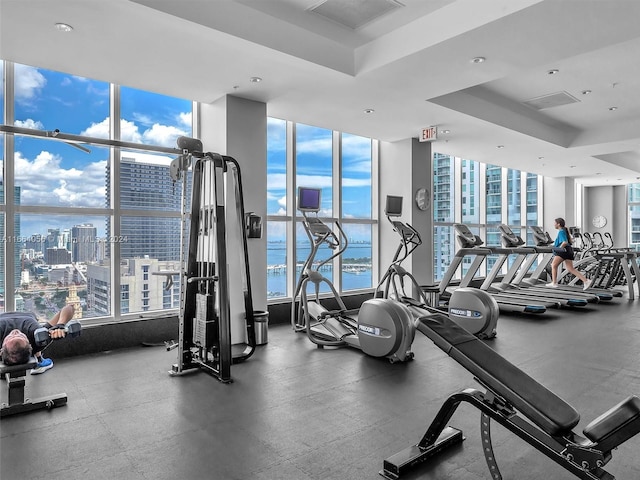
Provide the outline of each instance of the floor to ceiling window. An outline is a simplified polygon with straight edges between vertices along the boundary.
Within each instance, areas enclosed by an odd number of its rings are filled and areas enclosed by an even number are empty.
[[[628,201],[629,205],[628,214],[629,236],[628,238],[629,246],[637,251],[640,251],[640,183],[628,185]]]
[[[433,156],[434,228],[434,277],[437,281],[442,278],[451,264],[456,252],[461,246],[457,244],[454,228],[455,223],[465,223],[474,234],[478,235],[486,246],[500,246],[502,242],[498,226],[503,223],[510,225],[516,234],[520,235],[526,230],[528,225],[538,225],[540,206],[538,194],[541,178],[537,175],[435,152]],[[483,276],[494,266],[498,255],[489,255],[475,275]],[[454,278],[461,278],[466,272],[473,258],[463,259],[462,264]],[[526,177],[526,188],[521,184]]]
[[[372,240],[375,222],[373,214],[374,196],[372,186],[374,156],[373,151],[374,143],[371,139],[303,124],[297,124],[269,117],[267,137],[267,288],[269,300],[293,295],[294,286],[301,273],[302,266],[310,254],[314,244],[303,228],[301,212],[296,209],[296,194],[298,186],[321,189],[321,208],[317,215],[338,234],[337,221],[344,233],[343,241],[347,246],[342,255],[322,265],[321,272],[340,292],[373,288],[373,258]],[[317,247],[314,265],[320,265],[336,252],[325,243]],[[328,286],[322,282],[320,292],[329,292]]]
[[[8,229],[2,261],[2,309],[33,311],[42,318],[48,318],[66,303],[73,303],[82,318],[111,317],[118,319],[124,314],[174,308],[179,305],[179,285],[166,289],[167,277],[156,272],[179,270],[181,185],[173,185],[169,173],[169,164],[175,156],[177,136],[193,136],[192,120],[193,102],[31,66],[0,62],[5,70],[3,77],[13,88],[3,90],[3,112],[9,112],[2,122],[4,155],[0,191],[12,189],[2,205],[2,229]],[[13,261],[4,261],[5,252],[10,252]]]

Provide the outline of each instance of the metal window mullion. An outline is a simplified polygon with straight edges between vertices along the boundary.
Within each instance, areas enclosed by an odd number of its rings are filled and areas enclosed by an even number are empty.
[[[379,239],[380,234],[379,209],[379,141],[371,138],[371,199],[372,203],[371,210],[372,224],[370,241],[372,246],[371,251],[372,259],[372,278],[373,286],[377,284],[380,278],[379,253],[380,244]]]
[[[296,261],[297,226],[296,207],[296,191],[297,187],[296,180],[297,175],[296,156],[296,128],[295,123],[286,120],[286,136],[285,140],[286,146],[285,150],[286,154],[286,210],[290,220],[286,224],[286,253],[287,275],[286,282],[287,288],[286,297],[292,297],[295,295],[295,290],[297,282]]]
[[[4,256],[4,280],[5,310],[15,310],[15,272],[18,267],[15,263],[15,241],[6,241],[6,239],[15,236],[15,199],[14,195],[15,185],[15,141],[13,135],[5,135],[4,168],[4,199],[5,205],[4,232],[5,238],[3,242],[5,251]],[[15,120],[14,89],[14,63],[5,61],[4,73],[5,77],[4,85],[5,111],[4,109],[5,122],[12,125]]]
[[[111,177],[110,182],[112,206],[110,205],[113,213],[110,218],[111,234],[112,238],[119,238],[121,234],[120,187],[120,164],[121,152],[119,147],[110,147]],[[121,253],[120,242],[111,242],[110,246],[111,250],[110,260],[111,274],[111,297],[110,314],[116,322],[121,320],[121,305],[120,298],[121,280],[120,275]],[[110,107],[110,139],[115,140],[119,140],[121,136],[121,127],[120,90],[119,86],[115,84],[111,84]]]
[[[509,209],[508,200],[508,169],[504,167],[501,167],[501,223],[508,224],[508,207]]]
[[[461,223],[462,219],[462,159],[459,157],[451,157],[453,161],[453,165],[454,187],[453,185],[454,194],[452,197],[454,208],[454,223]]]
[[[478,205],[479,217],[479,233],[482,238],[487,239],[487,180],[486,175],[487,165],[482,162],[477,162],[479,169],[478,168],[479,186],[479,193],[477,205]],[[477,275],[486,276],[487,272],[487,263],[485,260],[481,265]]]
[[[520,174],[520,194],[521,212],[520,216],[521,218],[520,223],[522,227],[521,234],[520,236],[526,240],[527,221],[527,187],[528,173],[521,171]]]
[[[541,175],[537,175],[537,213],[538,225],[543,226],[544,224],[543,211],[544,213],[544,194],[543,190],[544,182],[544,177]]]
[[[342,136],[340,132],[336,131],[332,131],[332,193],[332,217],[340,223],[342,220],[342,141],[341,143]],[[343,256],[340,255],[333,259],[333,271],[334,269],[333,281],[334,285],[339,293],[342,293],[342,273]]]

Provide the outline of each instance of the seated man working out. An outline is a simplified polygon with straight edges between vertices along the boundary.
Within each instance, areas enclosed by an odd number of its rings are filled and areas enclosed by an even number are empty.
[[[42,351],[46,346],[36,346],[35,331],[39,328],[44,327],[50,329],[50,337],[54,339],[63,337],[67,334],[63,328],[52,328],[58,325],[66,325],[73,317],[75,309],[72,305],[65,305],[51,320],[41,325],[34,314],[29,312],[14,312],[0,314],[0,339],[2,343],[1,354],[1,360],[6,366],[27,363],[33,354],[39,364],[31,372],[31,374],[40,374],[53,367],[53,360],[42,357]]]

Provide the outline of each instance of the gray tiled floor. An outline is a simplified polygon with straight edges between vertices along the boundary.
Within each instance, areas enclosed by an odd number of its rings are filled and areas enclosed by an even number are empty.
[[[445,398],[459,389],[476,386],[470,374],[418,332],[414,343],[415,361],[393,365],[384,360],[367,357],[352,349],[317,349],[302,335],[283,325],[270,328],[268,341],[247,362],[232,367],[233,383],[225,386],[203,373],[173,378],[167,373],[177,354],[158,347],[143,347],[82,357],[56,359],[56,367],[42,376],[27,378],[27,395],[34,397],[66,391],[69,405],[48,412],[40,411],[1,420],[1,480],[46,479],[183,479],[378,479],[383,459],[418,441]],[[574,406],[583,416],[577,430],[631,393],[640,394],[640,303],[620,298],[611,305],[590,306],[580,311],[563,310],[533,317],[501,315],[497,338],[490,343],[496,350]],[[478,410],[463,405],[450,422],[464,431],[467,441],[405,478],[472,480],[490,478],[480,446]],[[498,425],[492,428],[495,453],[505,479],[573,479],[571,475]],[[606,469],[619,479],[640,479],[639,436],[618,447]]]

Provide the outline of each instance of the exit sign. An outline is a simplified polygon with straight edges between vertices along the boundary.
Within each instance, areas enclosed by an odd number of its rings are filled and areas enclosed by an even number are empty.
[[[419,140],[421,142],[425,142],[432,141],[437,139],[437,126],[429,126],[431,127],[423,128],[421,132]]]

